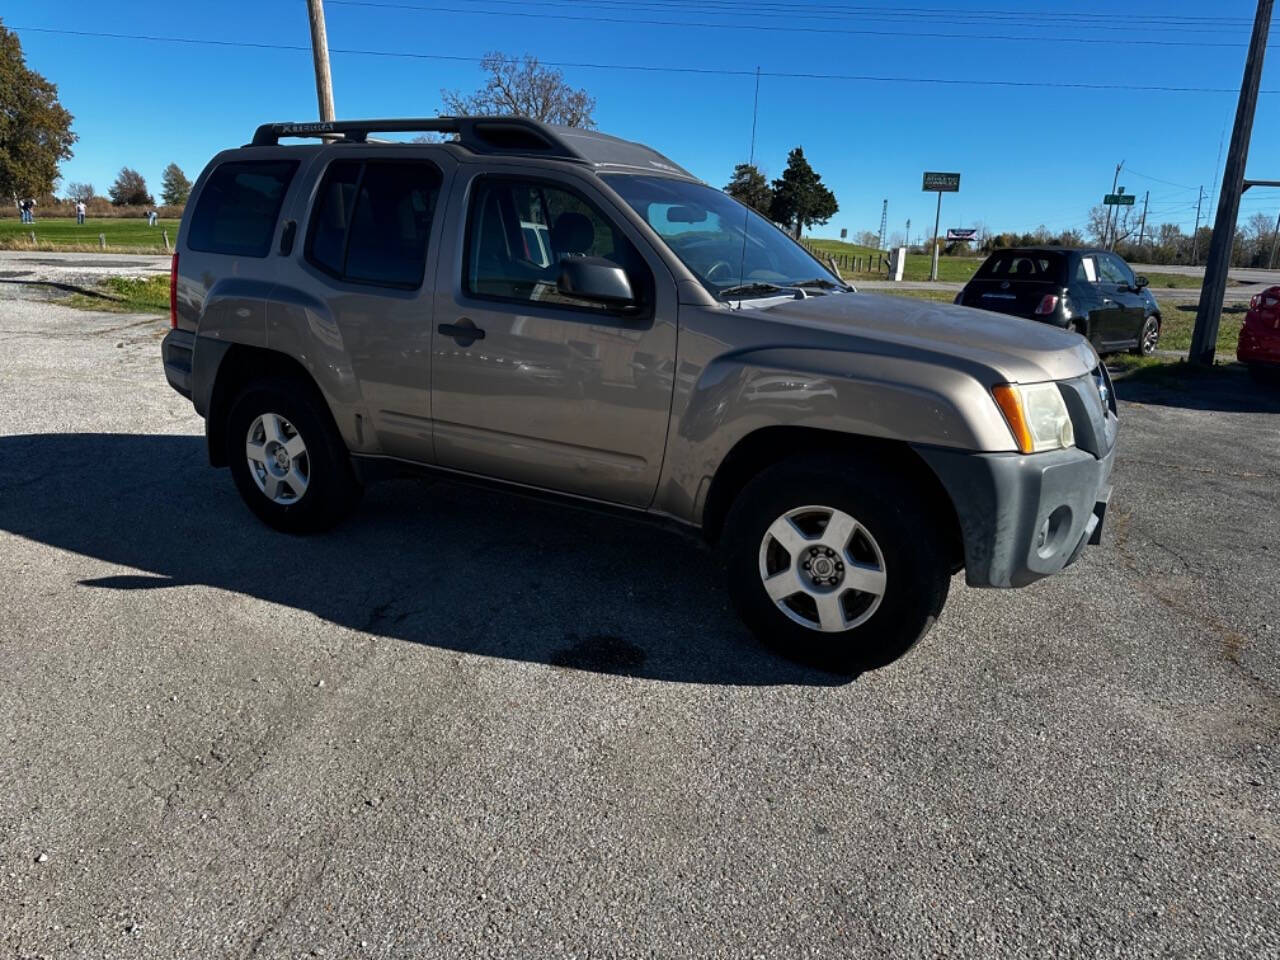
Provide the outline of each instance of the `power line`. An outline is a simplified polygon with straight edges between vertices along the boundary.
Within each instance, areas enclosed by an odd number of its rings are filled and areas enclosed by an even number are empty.
[[[1066,12],[1059,10],[956,10],[951,7],[899,7],[887,10],[883,5],[832,4],[820,0],[810,3],[775,0],[701,0],[695,5],[679,0],[639,0],[635,4],[630,0],[526,0],[471,0],[466,2],[500,2],[524,5],[570,5],[574,6],[611,5],[629,8],[633,6],[656,6],[700,12],[709,7],[729,7],[737,11],[748,9],[769,9],[789,13],[801,10],[815,10],[827,15],[852,15],[873,17],[879,19],[937,19],[942,16],[949,22],[957,19],[1010,20],[1035,23],[1056,22],[1073,22],[1093,26],[1111,26],[1110,21],[1127,26],[1166,25],[1201,30],[1211,26],[1234,25],[1247,28],[1253,21],[1249,18],[1229,18],[1213,16],[1171,16],[1166,14],[1148,15],[1118,13]]]
[[[964,78],[939,78],[862,74],[839,74],[761,70],[760,77],[783,79],[869,82],[928,85],[1101,90],[1124,90],[1144,92],[1235,94],[1239,91],[1229,87],[1208,87],[1092,82],[988,80]],[[310,54],[310,47],[305,45],[88,31],[14,25],[8,28],[15,31],[92,38],[299,52]],[[754,77],[756,71],[749,69],[669,66],[550,60],[539,60],[543,65],[566,68],[748,77]],[[483,57],[367,49],[330,47],[330,53],[400,59],[479,63]],[[1264,94],[1280,94],[1280,90],[1263,90]]]
[[[917,31],[861,30],[848,28],[747,23],[717,23],[702,21],[668,20],[560,14],[519,10],[483,10],[470,8],[391,2],[387,0],[329,0],[331,5],[432,13],[447,13],[477,16],[518,17],[542,21],[551,20],[577,22],[610,23],[634,26],[648,25],[721,30],[805,33],[878,37],[886,36],[937,39],[989,40],[1010,42],[1069,43],[1097,45],[1100,41],[1096,38],[1052,36],[1016,36],[989,34],[932,33]],[[1240,47],[1240,43],[1230,42],[1140,40],[1125,38],[1124,46],[1193,47]]]
[[[855,20],[861,22],[912,23],[924,20],[935,21],[945,12],[945,22],[951,25],[1037,27],[1053,26],[1072,27],[1097,31],[1099,26],[1108,32],[1121,24],[1108,23],[1096,16],[1073,13],[1042,14],[1035,16],[1013,12],[992,13],[930,10],[926,12],[894,11],[873,7],[843,7],[824,4],[789,4],[758,0],[703,0],[694,8],[680,0],[529,0],[462,0],[506,6],[617,10],[668,13],[708,13],[813,19],[829,22],[834,19]],[[1236,33],[1240,30],[1222,26],[1226,21],[1210,18],[1179,23],[1179,18],[1159,17],[1121,18],[1126,28],[1140,27],[1147,31],[1195,33]]]

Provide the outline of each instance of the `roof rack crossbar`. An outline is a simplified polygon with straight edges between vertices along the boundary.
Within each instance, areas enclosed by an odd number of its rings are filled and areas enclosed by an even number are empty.
[[[504,116],[500,117],[456,117],[410,118],[268,123],[257,127],[251,146],[275,146],[285,137],[314,138],[340,138],[347,142],[367,142],[370,133],[430,132],[456,135],[461,145],[479,153],[529,153],[583,161],[584,156],[543,123],[525,117]]]

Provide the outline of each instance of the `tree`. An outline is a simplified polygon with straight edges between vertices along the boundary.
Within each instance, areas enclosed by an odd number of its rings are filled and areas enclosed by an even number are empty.
[[[17,36],[0,24],[0,197],[36,197],[50,193],[58,176],[58,164],[72,155],[71,146],[77,138],[71,131],[72,115],[58,102],[56,86],[37,73],[27,68]]]
[[[785,224],[794,231],[794,235],[798,240],[803,229],[826,223],[839,209],[833,193],[821,181],[821,177],[814,171],[805,158],[801,147],[796,147],[789,153],[787,166],[781,177],[772,182],[774,194],[770,209],[770,216],[775,222]]]
[[[191,191],[191,183],[177,164],[172,162],[163,170],[161,198],[164,204],[177,206],[185,204]]]
[[[94,198],[96,194],[94,187],[91,183],[72,182],[67,185],[65,196],[72,201],[87,202]]]
[[[523,116],[549,123],[593,130],[595,125],[592,115],[597,101],[584,90],[570,87],[559,70],[542,67],[537,58],[526,54],[523,58],[509,57],[499,52],[489,52],[481,59],[480,68],[489,76],[484,86],[474,94],[464,95],[458,91],[442,90],[441,95],[447,112],[456,116],[503,115]]]
[[[773,197],[773,190],[763,172],[754,164],[740,163],[735,166],[730,182],[724,187],[724,191],[736,200],[756,210],[768,217]]]
[[[154,205],[154,199],[147,189],[145,180],[141,174],[131,168],[123,167],[108,192],[113,205]]]

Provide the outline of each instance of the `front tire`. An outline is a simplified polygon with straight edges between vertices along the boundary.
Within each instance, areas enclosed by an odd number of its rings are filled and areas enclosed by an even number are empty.
[[[844,457],[812,457],[771,466],[749,482],[737,498],[726,521],[725,547],[731,597],[741,618],[762,642],[795,659],[844,673],[885,666],[901,657],[929,632],[945,604],[950,578],[942,536],[926,495],[904,477],[867,471],[867,463]]]
[[[1142,356],[1149,356],[1153,355],[1158,346],[1160,335],[1160,318],[1153,313],[1145,319],[1138,340],[1138,345],[1130,351],[1133,355]]]
[[[328,529],[348,515],[358,501],[361,491],[350,464],[348,452],[323,401],[311,385],[294,379],[275,377],[256,380],[245,386],[230,407],[225,435],[227,461],[243,501],[261,520],[276,529],[293,534],[308,534]]]

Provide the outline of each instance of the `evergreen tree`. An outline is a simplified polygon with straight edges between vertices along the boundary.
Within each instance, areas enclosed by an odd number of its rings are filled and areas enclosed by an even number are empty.
[[[164,204],[177,206],[185,204],[191,191],[191,183],[176,163],[171,163],[163,170],[161,198]]]
[[[763,172],[753,164],[741,163],[735,166],[730,182],[724,187],[724,191],[736,200],[756,210],[765,216],[769,216],[773,195],[773,190]]]
[[[787,166],[781,177],[773,181],[773,198],[770,208],[770,216],[776,223],[785,224],[794,232],[794,236],[799,239],[803,229],[826,223],[839,209],[833,193],[821,182],[821,178],[805,159],[802,148],[797,147],[789,153]]]

